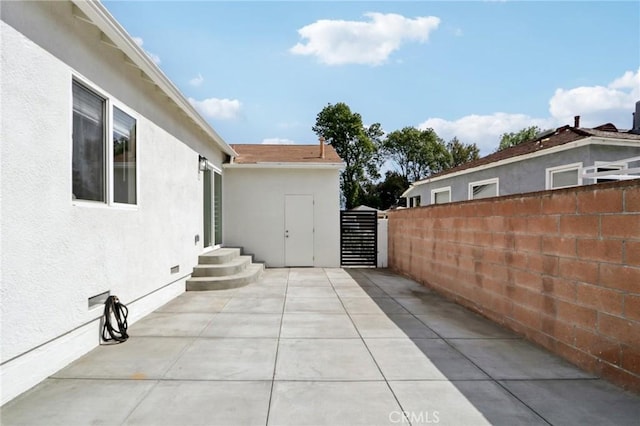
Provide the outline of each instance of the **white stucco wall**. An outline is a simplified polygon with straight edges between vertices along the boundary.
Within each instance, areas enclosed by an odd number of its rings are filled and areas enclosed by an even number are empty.
[[[108,290],[130,307],[130,324],[184,291],[184,282],[203,250],[202,239],[196,244],[193,237],[202,233],[202,179],[198,169],[198,153],[203,154],[219,167],[224,154],[152,84],[141,80],[139,71],[123,62],[123,53],[101,42],[96,28],[71,16],[71,4],[67,2],[2,2],[0,84],[1,195],[0,316],[2,331],[0,354],[0,377],[3,403],[32,386],[98,344],[100,307],[88,309],[88,298]],[[81,77],[93,87],[131,110],[137,121],[139,183],[138,206],[130,208],[73,202],[71,175],[72,77]],[[170,267],[180,265],[179,273],[171,274]]]
[[[339,267],[340,248],[339,221],[340,216],[339,193],[339,169],[315,169],[310,167],[305,169],[269,168],[225,168],[223,179],[223,205],[224,245],[229,246],[241,246],[249,253],[255,254],[257,260],[266,262],[267,267],[285,267],[284,236],[285,224],[284,219],[285,195],[289,194],[293,195],[312,194],[314,198],[314,267]]]

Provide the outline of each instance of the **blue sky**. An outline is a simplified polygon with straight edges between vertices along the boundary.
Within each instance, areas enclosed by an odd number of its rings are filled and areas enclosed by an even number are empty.
[[[635,101],[640,100],[640,3],[636,1],[612,2],[552,2],[492,1],[402,2],[220,1],[103,1],[107,8],[228,143],[317,143],[311,128],[319,111],[329,103],[345,102],[363,117],[365,124],[379,122],[387,133],[406,126],[431,127],[447,141],[455,135],[464,143],[477,143],[484,155],[496,149],[500,134],[532,125],[549,128],[573,123],[573,115],[581,115],[581,124],[586,127],[612,122],[620,128],[630,129]]]

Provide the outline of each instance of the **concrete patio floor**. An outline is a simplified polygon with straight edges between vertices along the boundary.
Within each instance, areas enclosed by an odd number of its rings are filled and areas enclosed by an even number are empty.
[[[267,269],[260,282],[238,289],[209,292],[187,292],[133,325],[127,343],[99,347],[0,409],[1,425],[86,425],[90,424],[193,425],[361,425],[410,424],[473,425],[490,424],[519,425],[640,424],[640,398],[592,376],[465,309],[447,301],[414,282],[384,270],[362,269]]]

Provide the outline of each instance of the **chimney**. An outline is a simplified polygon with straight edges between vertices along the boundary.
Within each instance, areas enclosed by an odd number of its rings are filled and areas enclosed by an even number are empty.
[[[580,126],[580,117],[581,116],[577,115],[575,116],[574,117],[574,128],[579,128]]]
[[[630,129],[630,133],[639,134],[640,134],[640,101],[637,101],[635,105],[635,113],[633,113],[633,125],[631,131]]]
[[[325,138],[322,136],[321,135],[319,139],[320,149],[320,158],[324,159],[325,157]]]

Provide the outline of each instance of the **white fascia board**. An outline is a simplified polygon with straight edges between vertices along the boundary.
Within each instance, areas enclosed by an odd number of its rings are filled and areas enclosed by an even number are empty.
[[[229,169],[240,169],[244,168],[253,169],[335,169],[337,170],[345,168],[343,163],[251,163],[247,164],[239,163],[225,163],[222,168]]]
[[[99,1],[71,0],[76,7],[89,18],[90,22],[101,30],[114,44],[120,50],[145,74],[172,100],[179,106],[192,121],[202,129],[207,136],[214,140],[221,150],[232,157],[238,155],[206,121],[153,61],[143,51],[125,30]]]
[[[400,197],[401,198],[406,198],[415,187],[413,186],[416,184],[411,184],[408,189],[403,192]]]
[[[588,145],[630,146],[640,148],[640,140],[635,140],[611,138],[591,137],[586,138],[571,142],[561,145],[519,156],[513,157],[472,168],[466,169],[456,172],[433,178],[429,178],[414,182],[412,186],[417,186],[471,173],[488,169],[508,164],[524,161],[528,159],[551,154]],[[410,187],[405,194],[413,188]]]

